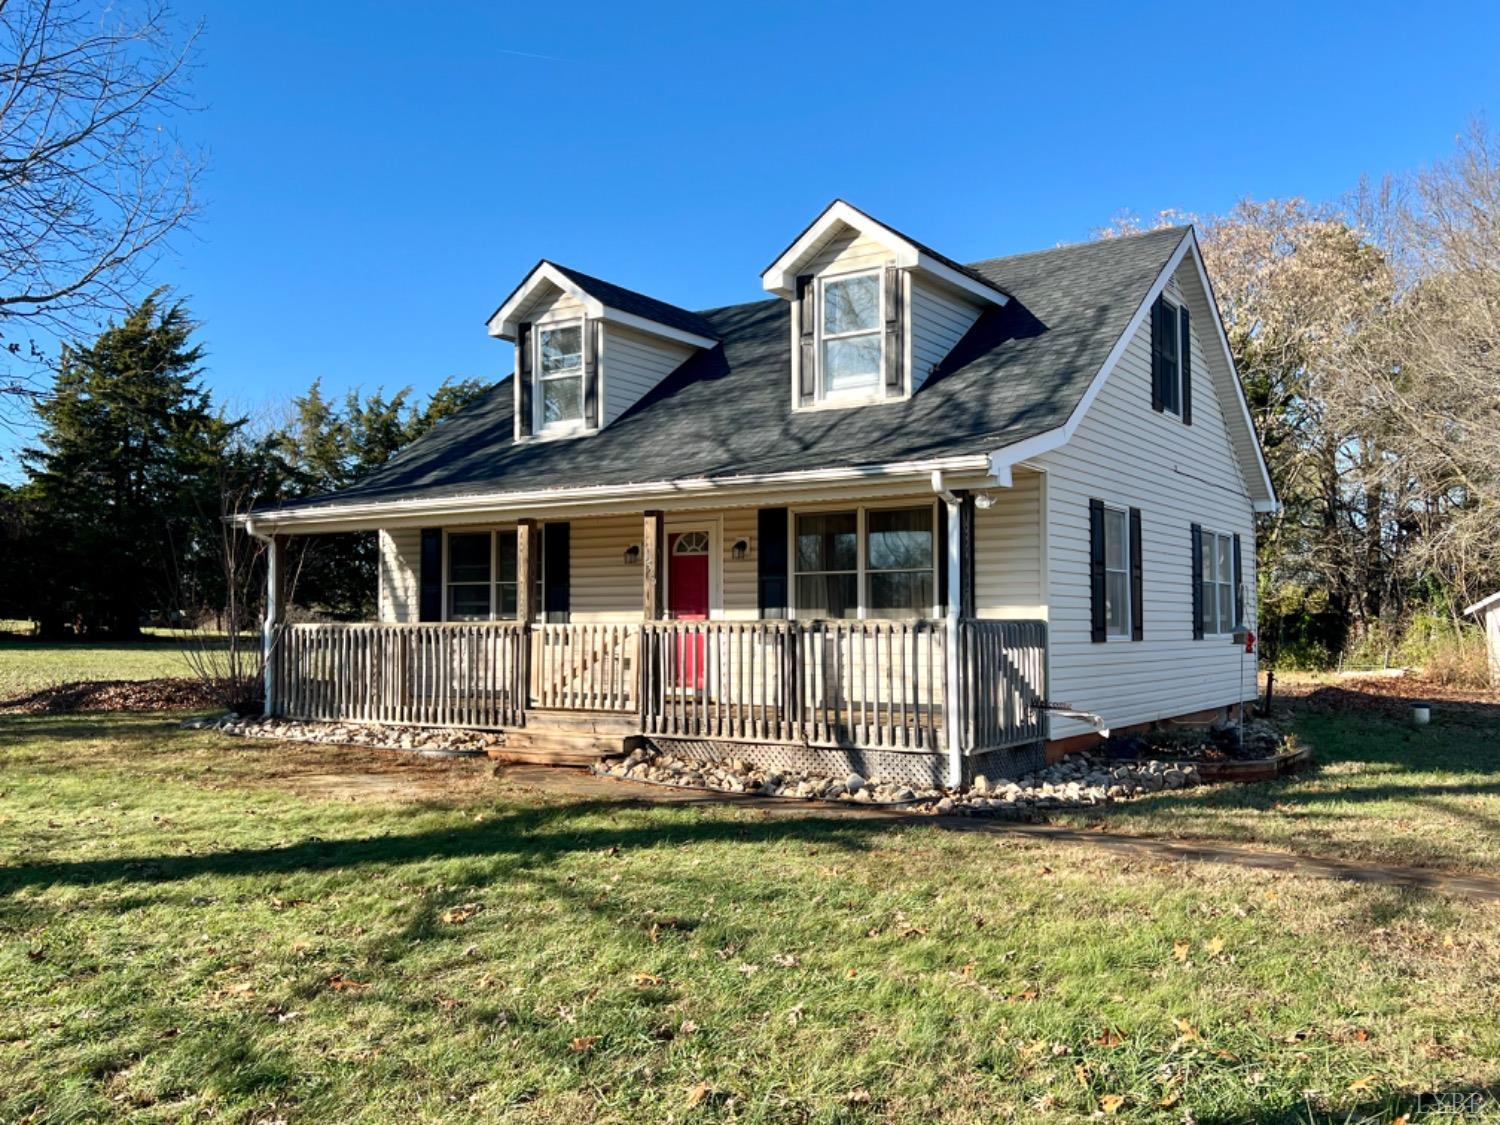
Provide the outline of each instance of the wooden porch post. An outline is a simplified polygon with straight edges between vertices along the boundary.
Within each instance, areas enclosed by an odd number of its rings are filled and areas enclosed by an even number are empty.
[[[664,612],[663,581],[664,577],[664,519],[661,510],[649,510],[644,513],[642,552],[643,586],[643,619],[649,621],[661,620]]]
[[[529,625],[534,617],[532,600],[535,587],[535,568],[536,556],[535,545],[537,524],[534,519],[523,518],[517,521],[517,623],[523,626]]]
[[[279,660],[277,650],[285,614],[285,594],[284,553],[287,540],[286,535],[274,535],[269,538],[267,550],[266,603],[262,636],[263,716],[274,717],[280,709],[280,691]]]

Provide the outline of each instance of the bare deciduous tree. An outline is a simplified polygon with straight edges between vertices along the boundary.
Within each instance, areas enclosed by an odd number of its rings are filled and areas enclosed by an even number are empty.
[[[10,360],[0,379],[0,398],[32,395],[33,377],[43,356],[31,333],[54,337],[83,334],[110,313],[128,307],[169,236],[192,218],[198,162],[179,146],[170,126],[186,109],[185,90],[197,29],[178,29],[166,7],[152,0],[139,8],[77,0],[0,0],[0,340]]]

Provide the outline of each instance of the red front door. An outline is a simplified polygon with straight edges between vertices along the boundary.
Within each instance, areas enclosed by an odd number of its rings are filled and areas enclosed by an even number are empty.
[[[710,537],[707,531],[688,531],[668,534],[667,615],[672,620],[708,620],[710,606]],[[706,653],[705,638],[700,634],[678,637],[676,683],[680,686],[698,688],[703,687]]]

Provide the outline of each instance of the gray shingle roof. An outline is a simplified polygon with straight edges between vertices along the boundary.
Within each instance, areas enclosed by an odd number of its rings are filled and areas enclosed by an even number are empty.
[[[509,377],[350,489],[282,507],[698,479],[897,462],[995,450],[1058,427],[1066,421],[1188,228],[1178,227],[974,263],[967,267],[1011,294],[1008,305],[986,311],[919,391],[907,401],[813,412],[791,410],[789,302],[778,298],[694,313],[721,346],[696,353],[625,414],[597,434],[572,440],[518,444],[512,440],[512,385]]]

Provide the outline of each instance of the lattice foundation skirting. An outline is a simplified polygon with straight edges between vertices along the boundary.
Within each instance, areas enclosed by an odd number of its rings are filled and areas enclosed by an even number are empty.
[[[744,743],[690,739],[647,737],[646,742],[658,751],[694,761],[717,762],[740,759],[765,768],[807,772],[835,776],[853,771],[868,779],[898,782],[917,788],[942,788],[947,781],[947,760],[944,755],[907,752],[816,747],[791,744]],[[965,759],[965,784],[982,774],[988,779],[1016,778],[1044,767],[1043,744],[1037,744],[983,753]]]

